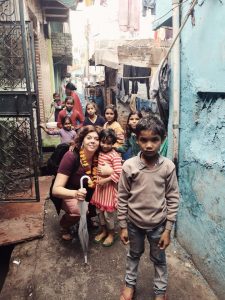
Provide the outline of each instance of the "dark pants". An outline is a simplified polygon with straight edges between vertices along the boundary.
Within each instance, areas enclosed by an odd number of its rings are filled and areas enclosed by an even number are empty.
[[[128,226],[129,244],[130,248],[127,256],[127,260],[125,281],[127,286],[132,287],[136,285],[138,271],[138,267],[139,263],[141,257],[144,252],[144,243],[146,235],[150,246],[150,259],[153,263],[155,272],[154,277],[154,292],[158,295],[165,294],[167,286],[167,278],[168,278],[166,261],[165,250],[161,250],[158,246],[159,239],[165,228],[164,224],[152,230],[145,230],[140,228],[136,226],[130,222],[128,222]]]

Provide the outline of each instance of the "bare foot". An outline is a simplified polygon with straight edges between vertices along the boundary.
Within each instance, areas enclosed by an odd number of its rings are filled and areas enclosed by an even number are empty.
[[[120,300],[132,300],[134,295],[134,288],[129,287],[125,286],[123,289],[122,294],[121,292]]]

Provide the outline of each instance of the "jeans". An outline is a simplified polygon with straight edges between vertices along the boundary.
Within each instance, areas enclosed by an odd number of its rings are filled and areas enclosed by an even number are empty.
[[[130,222],[128,222],[128,232],[130,244],[130,248],[127,257],[126,271],[125,282],[128,287],[134,287],[136,284],[138,271],[138,267],[141,256],[144,252],[144,246],[145,236],[147,236],[148,241],[150,245],[150,259],[153,263],[155,272],[154,277],[154,286],[153,288],[156,295],[162,295],[166,293],[168,277],[166,261],[165,250],[161,250],[158,246],[159,239],[165,228],[164,224],[152,230],[148,230],[142,229],[136,226]]]

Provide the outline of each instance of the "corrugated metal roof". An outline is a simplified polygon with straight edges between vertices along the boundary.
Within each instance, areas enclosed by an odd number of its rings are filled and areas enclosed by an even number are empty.
[[[70,9],[75,10],[77,6],[78,2],[77,0],[57,0],[57,1],[65,6]]]

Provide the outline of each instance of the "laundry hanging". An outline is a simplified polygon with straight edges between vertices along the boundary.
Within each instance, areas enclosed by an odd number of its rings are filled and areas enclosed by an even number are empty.
[[[148,99],[150,99],[150,93],[149,95],[150,85],[150,81],[151,69],[149,68],[139,67],[127,65],[124,65],[123,72],[123,77],[127,77],[130,79],[124,79],[124,84],[125,94],[127,95],[131,93],[132,94],[137,94],[138,92],[138,82],[142,83],[146,83],[146,94]],[[130,80],[132,84],[131,89],[130,91],[129,87],[129,84]]]
[[[156,5],[156,0],[142,0],[142,16],[145,17],[147,13],[147,10],[150,9],[151,11],[151,15],[155,15]]]
[[[121,31],[128,32],[126,31],[132,32],[139,31],[140,27],[140,1],[138,0],[119,0],[119,17],[118,15],[119,22],[119,26]]]

